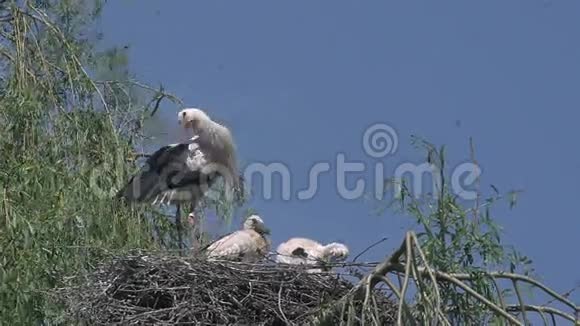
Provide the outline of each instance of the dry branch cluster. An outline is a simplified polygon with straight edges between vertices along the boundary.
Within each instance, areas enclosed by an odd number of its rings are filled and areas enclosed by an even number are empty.
[[[310,274],[299,268],[266,263],[260,264],[248,264],[228,262],[210,262],[202,258],[149,255],[141,255],[114,258],[91,275],[82,287],[72,287],[59,291],[60,299],[66,303],[70,316],[78,322],[99,325],[121,324],[126,325],[152,324],[255,325],[285,325],[289,324],[304,325],[316,320],[321,321],[321,310],[347,295],[354,285],[338,276],[326,274]],[[372,295],[382,310],[378,315],[382,325],[393,325],[396,312],[396,303],[389,301],[384,293],[377,290]],[[323,319],[331,325],[340,325],[338,314],[326,313]],[[354,302],[354,307],[361,306],[361,302]]]
[[[489,314],[499,317],[499,321],[511,325],[529,325],[528,313],[537,313],[547,326],[550,319],[555,326],[557,316],[562,321],[568,321],[580,326],[579,313],[579,306],[538,281],[524,275],[504,272],[480,272],[493,282],[498,296],[491,298],[474,290],[472,283],[479,277],[472,273],[448,273],[434,269],[430,266],[414,232],[409,231],[400,247],[388,258],[378,265],[353,288],[354,298],[366,297],[359,318],[364,319],[369,314],[373,315],[373,309],[368,309],[370,295],[376,286],[380,283],[387,286],[398,297],[397,325],[413,325],[430,324],[453,325],[445,311],[449,311],[447,303],[442,301],[441,288],[445,284],[455,286],[457,290],[467,294],[486,308]],[[524,283],[552,297],[552,303],[557,301],[571,312],[561,310],[548,305],[541,306],[525,304],[517,283]],[[507,305],[502,295],[498,280],[510,280],[517,295],[517,303]],[[412,283],[417,291],[415,306],[411,306],[406,297]],[[397,278],[400,282],[398,287],[388,276]]]

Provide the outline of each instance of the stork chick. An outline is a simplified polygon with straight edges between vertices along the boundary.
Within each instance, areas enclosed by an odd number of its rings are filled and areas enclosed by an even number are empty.
[[[262,219],[256,215],[251,215],[244,221],[242,230],[239,230],[224,236],[211,244],[205,249],[208,259],[212,261],[219,260],[224,260],[248,262],[256,262],[267,256],[271,246],[270,240],[266,236],[270,234],[270,230],[265,225]]]
[[[309,269],[308,272],[315,273],[323,271],[328,271],[330,268],[326,265],[340,262],[346,260],[349,255],[349,251],[347,246],[341,243],[334,242],[326,245],[323,245],[314,240],[305,238],[292,238],[278,246],[276,261],[280,263],[295,265],[309,265],[319,267],[314,269]]]

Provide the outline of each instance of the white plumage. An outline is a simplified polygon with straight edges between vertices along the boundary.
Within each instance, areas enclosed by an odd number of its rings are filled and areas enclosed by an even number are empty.
[[[194,136],[198,136],[196,142],[204,156],[208,164],[205,165],[207,169],[212,169],[224,178],[227,184],[233,189],[240,187],[240,181],[237,169],[236,149],[232,135],[229,129],[213,120],[202,110],[195,108],[187,108],[182,110],[178,114],[178,122],[186,131],[191,130]]]
[[[313,273],[320,272],[323,270],[328,270],[327,264],[343,261],[348,257],[349,253],[348,247],[343,244],[334,242],[326,245],[323,245],[314,240],[305,238],[292,238],[278,246],[276,261],[280,263],[296,265],[312,265],[320,268],[310,269],[307,271]]]
[[[252,215],[246,219],[243,225],[243,229],[236,231],[221,238],[209,245],[206,249],[208,260],[224,260],[250,262],[257,262],[267,255],[271,247],[270,240],[265,236],[271,232],[265,225],[262,219],[256,215]]]

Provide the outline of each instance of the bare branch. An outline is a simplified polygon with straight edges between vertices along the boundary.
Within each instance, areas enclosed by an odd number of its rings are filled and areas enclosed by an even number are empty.
[[[528,311],[532,311],[557,315],[570,321],[575,322],[574,317],[557,309],[550,307],[546,307],[534,305],[529,305],[523,304],[525,305],[509,305],[506,307],[508,312]]]
[[[515,290],[521,309],[522,317],[523,320],[525,325],[529,325],[530,324],[527,318],[526,311],[526,309],[524,309],[524,304],[523,299],[521,295],[521,292],[518,285],[517,280],[512,280],[513,286]]]
[[[353,262],[356,262],[357,259],[369,250],[381,243],[386,241],[389,238],[385,237],[380,240],[372,244],[366,248],[358,254],[357,254],[353,260]]]

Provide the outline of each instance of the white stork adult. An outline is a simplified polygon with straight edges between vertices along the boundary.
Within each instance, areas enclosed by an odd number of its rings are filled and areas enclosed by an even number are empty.
[[[257,262],[266,256],[270,250],[271,246],[271,242],[267,237],[271,232],[265,225],[262,219],[257,215],[251,215],[244,221],[242,230],[239,230],[224,236],[202,249],[210,261],[223,260],[249,262]]]
[[[314,240],[310,239],[297,237],[298,238],[292,238],[283,243],[278,246],[277,251],[276,261],[280,263],[296,265],[312,265],[320,268],[313,269],[309,269],[308,272],[317,273],[330,270],[327,265],[345,260],[349,255],[349,250],[347,246],[341,243],[334,242],[324,245]]]
[[[243,192],[243,183],[237,173],[237,165],[235,147],[231,133],[228,128],[212,120],[204,110],[194,108],[182,109],[178,114],[178,122],[190,139],[181,143],[173,144],[162,147],[150,156],[142,167],[116,195],[129,202],[150,202],[157,204],[177,205],[176,222],[178,229],[178,236],[181,237],[181,221],[179,215],[179,205],[186,202],[191,204],[191,211],[194,212],[200,201],[220,175],[224,178],[226,186],[226,195]]]

